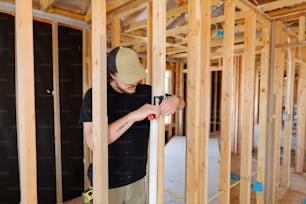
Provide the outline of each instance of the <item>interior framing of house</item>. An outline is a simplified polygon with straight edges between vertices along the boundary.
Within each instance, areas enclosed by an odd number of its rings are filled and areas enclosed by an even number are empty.
[[[94,176],[95,193],[94,203],[108,203],[108,144],[105,130],[107,129],[106,92],[107,75],[105,67],[107,51],[112,47],[125,46],[135,49],[148,73],[145,83],[152,85],[152,95],[163,95],[165,90],[165,70],[170,70],[172,74],[173,92],[186,98],[186,110],[177,112],[170,123],[165,125],[163,118],[158,119],[159,133],[158,149],[157,200],[159,204],[164,203],[164,165],[165,131],[169,140],[174,135],[186,135],[186,204],[207,203],[212,199],[207,196],[208,140],[212,137],[218,137],[220,144],[220,178],[218,198],[220,204],[231,203],[231,188],[239,184],[239,203],[273,204],[278,202],[291,187],[290,178],[293,171],[305,179],[306,173],[305,158],[306,124],[306,2],[302,0],[202,0],[110,0],[106,1],[94,0],[0,0],[0,12],[15,16],[16,50],[16,108],[21,204],[37,203],[37,180],[36,155],[34,70],[33,43],[33,19],[52,24],[52,39],[54,88],[54,126],[56,169],[56,195],[57,203],[63,203],[61,172],[61,133],[58,70],[58,24],[83,31],[83,94],[89,87],[93,87],[93,133],[96,146],[92,154],[84,144],[84,169],[86,170],[90,162],[94,162]],[[230,177],[232,155],[240,155],[240,180],[233,185]],[[252,184],[254,180],[264,190],[255,192],[255,200],[251,198]],[[257,129],[256,165],[253,162],[255,125]],[[292,140],[293,134],[296,141],[296,149],[292,155]],[[88,188],[88,180],[84,174],[84,189]]]

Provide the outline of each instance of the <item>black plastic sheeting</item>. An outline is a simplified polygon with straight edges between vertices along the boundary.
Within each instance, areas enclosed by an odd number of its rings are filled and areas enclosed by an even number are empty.
[[[14,42],[15,38],[14,33],[14,18],[8,15],[0,14],[0,204],[13,203],[19,203],[19,183],[18,162],[17,143],[16,120],[15,85],[15,53]]]
[[[83,144],[82,129],[78,122],[80,105],[82,100],[82,32],[64,27],[59,27],[59,57],[61,126],[62,160],[63,199],[68,200],[80,196],[83,190]],[[55,153],[54,138],[53,82],[52,51],[52,25],[34,21],[33,25],[34,37],[35,100],[36,118],[37,156],[37,173],[38,203],[45,204],[51,204],[56,203]],[[0,14],[0,204],[16,204],[20,202],[17,143],[15,96],[15,82],[14,17],[6,14]]]
[[[51,25],[34,21],[33,25],[34,41],[34,56],[35,90],[35,100],[36,122],[37,159],[37,175],[38,197],[39,203],[54,203],[56,202],[55,165],[55,159],[54,134],[53,99],[52,92],[53,88],[52,43],[52,29]]]
[[[81,103],[82,101],[82,33],[83,32],[64,27],[59,27],[59,59],[60,69],[59,76],[60,84],[60,90],[61,122],[62,152],[62,160],[63,194],[64,200],[75,198],[77,194],[80,196],[83,190],[84,181],[83,160],[83,139],[82,128],[78,123]]]

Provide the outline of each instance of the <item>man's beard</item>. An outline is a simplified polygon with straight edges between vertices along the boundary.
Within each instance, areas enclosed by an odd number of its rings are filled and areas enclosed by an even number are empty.
[[[136,91],[137,86],[130,86],[126,89],[122,89],[122,88],[118,86],[118,89],[123,93],[131,95],[135,93]],[[129,90],[134,90],[131,92],[127,91]]]

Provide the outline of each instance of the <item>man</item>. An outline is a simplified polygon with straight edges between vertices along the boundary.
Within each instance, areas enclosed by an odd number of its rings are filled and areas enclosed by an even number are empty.
[[[185,104],[184,100],[177,96],[173,96],[165,100],[158,106],[151,104],[151,86],[138,83],[146,77],[146,72],[140,63],[137,55],[135,51],[129,48],[123,47],[117,47],[110,51],[107,60],[108,77],[107,92],[108,137],[109,151],[109,204],[145,204],[145,190],[144,178],[146,174],[147,151],[149,132],[149,122],[147,117],[153,113],[156,117],[171,115],[177,110],[184,108]],[[81,109],[80,118],[80,122],[83,123],[83,129],[87,144],[92,151],[94,148],[92,133],[92,90],[89,89],[84,98]]]

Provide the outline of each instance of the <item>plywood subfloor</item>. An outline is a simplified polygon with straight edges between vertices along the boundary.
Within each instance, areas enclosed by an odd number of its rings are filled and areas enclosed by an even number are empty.
[[[291,168],[290,185],[290,187],[286,193],[281,187],[280,190],[279,199],[278,204],[303,204],[304,199],[306,203],[306,175],[299,174],[294,171],[294,168]],[[232,170],[231,172],[237,174],[235,175],[239,175],[240,169],[240,157],[236,155],[232,155]],[[231,189],[231,199],[230,203],[235,204],[239,203],[239,191],[240,189],[239,184]],[[253,189],[251,192],[251,204],[255,204],[256,202],[256,193]],[[256,171],[256,163],[257,163],[256,159],[253,159],[252,168],[253,166],[253,172]],[[256,178],[256,174],[252,178],[252,182],[254,182]],[[236,181],[232,181],[233,184]]]
[[[290,180],[290,187],[288,191],[282,195],[281,199],[279,200],[279,204],[304,204],[306,201],[306,176],[292,172]]]

